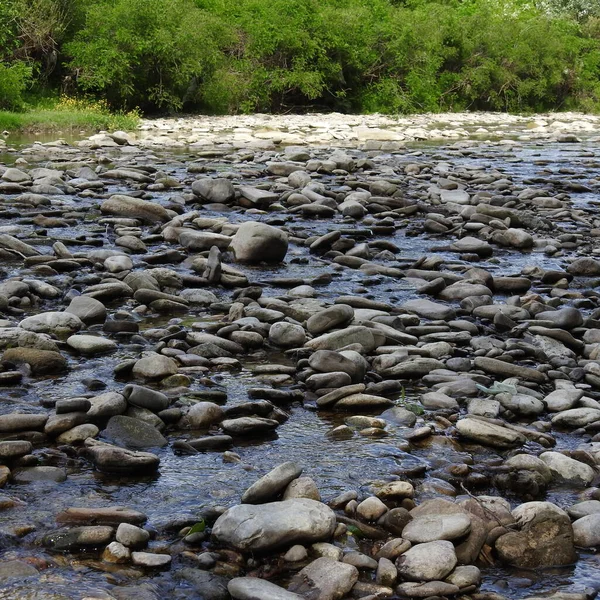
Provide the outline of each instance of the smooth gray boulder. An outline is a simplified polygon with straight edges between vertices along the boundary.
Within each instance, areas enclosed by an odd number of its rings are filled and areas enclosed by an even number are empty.
[[[279,229],[260,222],[249,221],[242,224],[233,237],[231,241],[231,247],[237,262],[257,263],[260,262],[277,263],[283,261],[286,255],[288,248],[288,237],[286,233]]]
[[[286,462],[277,466],[249,487],[244,493],[241,499],[243,503],[252,504],[259,504],[272,499],[281,492],[283,492],[290,482],[299,477],[302,473],[302,468],[295,463],[291,462]]]
[[[457,563],[457,558],[453,544],[449,541],[433,541],[414,546],[399,557],[396,561],[399,575],[403,578],[409,581],[428,581],[441,580],[451,573]]]
[[[253,552],[270,550],[285,546],[291,546],[297,543],[311,543],[328,540],[332,535],[336,524],[335,513],[324,504],[313,500],[301,498],[259,505],[242,504],[232,507],[217,519],[212,530],[213,539],[219,543],[230,545],[243,552]]]
[[[232,597],[236,600],[303,600],[303,596],[290,592],[279,586],[266,580],[260,579],[256,577],[238,577],[231,580],[228,584],[227,588]]]

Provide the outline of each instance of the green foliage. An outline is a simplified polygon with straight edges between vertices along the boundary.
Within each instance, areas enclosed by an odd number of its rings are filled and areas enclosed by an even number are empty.
[[[32,68],[23,62],[15,62],[11,64],[7,64],[0,62],[0,109],[17,111],[24,109],[24,103],[23,96],[31,80],[32,72]]]
[[[180,109],[188,89],[209,70],[219,58],[218,41],[224,32],[219,23],[209,14],[195,7],[188,0],[117,0],[113,3],[98,2],[90,6],[84,28],[77,32],[73,41],[66,45],[66,51],[73,57],[69,64],[76,74],[78,84],[83,90],[101,93],[113,106]]]
[[[31,68],[38,89],[46,87],[73,95],[89,93],[106,100],[113,109],[127,110],[138,106],[147,111],[199,110],[218,113],[321,110],[393,113],[476,109],[480,110],[529,111],[564,109],[595,110],[600,109],[600,2],[596,0],[235,0],[0,0],[0,59],[6,70],[21,62]]]

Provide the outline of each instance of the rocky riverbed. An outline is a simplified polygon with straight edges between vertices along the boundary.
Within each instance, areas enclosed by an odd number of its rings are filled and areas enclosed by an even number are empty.
[[[145,122],[138,133],[98,134],[82,141],[0,145],[0,312],[0,549],[0,599],[171,599],[246,600],[449,597],[478,600],[550,597],[560,600],[588,600],[600,586],[600,476],[600,179],[599,118],[577,115],[447,115],[400,119],[322,115],[278,117],[260,116]]]

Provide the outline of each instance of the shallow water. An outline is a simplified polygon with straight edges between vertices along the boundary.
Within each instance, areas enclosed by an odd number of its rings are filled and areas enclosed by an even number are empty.
[[[426,444],[414,445],[409,453],[398,448],[406,429],[390,425],[382,439],[365,438],[357,433],[350,440],[332,441],[325,433],[343,422],[344,415],[320,412],[296,403],[282,407],[290,417],[270,440],[259,439],[233,446],[242,461],[227,464],[220,453],[209,452],[188,456],[175,454],[170,446],[156,451],[161,460],[160,472],[156,477],[124,479],[98,474],[92,468],[49,456],[47,464],[58,464],[70,469],[68,480],[61,485],[8,485],[3,492],[24,504],[0,511],[0,545],[3,559],[46,555],[37,544],[38,533],[53,528],[55,514],[70,506],[124,505],[147,513],[151,525],[158,528],[181,514],[196,519],[205,507],[238,503],[241,493],[261,475],[280,462],[296,460],[316,482],[325,501],[351,488],[364,493],[376,480],[389,480],[392,473],[422,465],[428,467],[423,479],[412,477],[417,487],[451,463],[469,461],[477,464],[500,456],[496,451],[480,447],[463,446],[441,435]],[[575,146],[516,143],[512,146],[482,143],[473,157],[469,145],[435,146],[416,143],[403,152],[373,156],[379,166],[400,167],[411,162],[427,162],[447,160],[458,166],[476,165],[509,173],[514,183],[527,185],[541,177],[551,181],[567,176],[559,170],[569,168],[568,178],[587,187],[591,191],[569,192],[575,208],[594,211],[599,200],[600,148],[587,142]],[[284,265],[269,267],[241,267],[251,281],[266,282],[278,277],[309,280],[329,272],[335,276],[331,284],[318,288],[320,298],[329,300],[367,287],[369,298],[399,304],[417,295],[408,282],[384,276],[368,276],[356,269],[332,270],[331,263],[315,258],[306,248],[293,245]],[[26,382],[23,386],[0,388],[0,412],[43,412],[54,400],[90,394],[83,382],[88,377],[106,382],[106,391],[121,390],[124,382],[114,380],[112,370],[122,359],[137,356],[139,349],[122,346],[118,352],[107,357],[87,359],[71,355],[68,375]],[[127,575],[102,573],[94,558],[52,557],[57,563],[33,583],[0,585],[0,598],[34,599],[102,597],[101,591],[135,581],[135,569]],[[574,568],[535,572],[522,572],[493,568],[484,569],[483,590],[494,591],[516,599],[554,589],[580,591],[587,586],[600,587],[598,556],[585,553]],[[18,217],[0,212],[0,226],[22,225],[30,243],[45,253],[54,239],[82,241],[75,251],[86,253],[98,248],[89,241],[98,239],[104,247],[113,247],[114,232],[98,227],[90,237],[90,221],[48,231],[46,235],[32,224],[25,224],[41,209],[22,209]],[[436,251],[454,265],[481,266],[495,275],[517,275],[526,264],[561,269],[568,254],[552,259],[539,250],[527,253],[498,249],[492,259],[466,264],[455,254]],[[408,236],[406,229],[399,229],[392,236],[372,235],[395,243],[400,249],[396,260],[384,264],[392,267],[428,254],[431,248],[449,243],[433,235]],[[247,401],[247,389],[258,384],[252,372],[246,368],[241,371],[223,372],[214,378],[228,394],[227,406]],[[305,220],[296,215],[271,213],[264,220],[281,218],[288,228],[317,236],[340,226],[352,231],[354,221]],[[183,151],[158,153],[157,166],[181,180],[187,176],[182,160],[194,155]],[[197,598],[192,591],[167,572],[150,579],[170,598]],[[578,490],[556,488],[549,491],[548,499],[564,507],[578,498]],[[85,213],[97,205],[98,200],[60,196],[61,203]],[[256,353],[251,362],[285,362],[284,356]],[[166,322],[151,315],[141,316],[141,330]],[[264,296],[284,295],[288,288],[268,284]],[[568,435],[557,435],[558,449],[572,446],[573,439]],[[236,210],[225,214],[232,221],[255,218]],[[191,309],[186,317],[208,318],[206,309]],[[21,537],[14,535],[17,525],[33,526],[33,530]],[[7,277],[24,272],[15,265],[3,265]],[[168,267],[189,274],[189,261]],[[555,223],[562,233],[572,230],[572,222]],[[225,300],[232,292],[209,287]],[[48,311],[55,303],[47,301],[34,310]],[[206,389],[196,377],[191,391]],[[164,243],[150,246],[155,252],[172,246]],[[8,165],[17,153],[0,155]],[[407,401],[420,390],[407,387]],[[173,193],[160,193],[156,195],[165,203]],[[492,487],[474,493],[496,494]],[[115,193],[126,186],[112,185],[109,190]],[[253,184],[261,183],[261,177],[247,180]],[[221,214],[204,211],[207,217]],[[174,530],[171,543],[178,538]]]

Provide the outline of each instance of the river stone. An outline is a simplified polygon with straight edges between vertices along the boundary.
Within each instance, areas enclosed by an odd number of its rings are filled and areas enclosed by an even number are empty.
[[[574,389],[557,389],[546,396],[543,400],[549,412],[560,412],[568,410],[574,407],[584,394],[584,390]]]
[[[50,466],[35,466],[33,467],[25,467],[13,470],[11,474],[12,480],[16,483],[45,482],[60,483],[66,481],[67,477],[66,471],[62,468]]]
[[[23,364],[28,364],[33,375],[52,375],[61,373],[67,370],[68,364],[66,358],[59,353],[54,351],[23,347],[9,348],[3,353],[2,360],[16,365]]]
[[[128,474],[132,475],[143,474],[157,470],[160,462],[159,457],[152,453],[129,450],[108,444],[95,443],[98,445],[87,445],[86,452],[98,470],[103,472],[119,474]],[[90,440],[85,443],[89,444]]]
[[[269,341],[275,345],[284,348],[288,348],[301,347],[306,341],[306,334],[302,326],[285,322],[279,322],[272,324],[269,330]]]
[[[230,600],[230,595],[227,589],[228,581],[224,578],[211,572],[199,569],[185,567],[177,571],[177,575],[183,578],[192,585],[202,600]]]
[[[385,397],[368,394],[359,393],[357,394],[352,394],[344,397],[335,404],[335,409],[347,410],[351,410],[349,411],[360,409],[367,410],[384,409],[394,405],[393,401]]]
[[[123,395],[129,404],[140,408],[144,408],[156,413],[169,408],[170,404],[170,400],[165,394],[153,389],[133,384],[128,384],[123,391]]]
[[[169,221],[170,217],[168,212],[165,208],[158,204],[129,196],[117,194],[112,196],[103,202],[101,206],[101,212],[131,218],[139,219],[151,224],[159,223]]]
[[[430,542],[438,540],[446,540],[451,541],[464,536],[470,531],[471,523],[470,517],[466,514],[453,514],[449,515],[428,515],[415,518],[406,525],[402,532],[402,537],[415,544]]]
[[[567,512],[572,519],[576,520],[589,515],[596,514],[600,514],[600,500],[587,500],[575,504],[568,508]]]
[[[275,263],[283,261],[286,255],[288,248],[288,237],[286,233],[279,229],[260,222],[249,221],[241,224],[231,241],[231,248],[237,261],[242,262],[254,263],[263,262]]]
[[[96,525],[118,525],[121,523],[143,523],[147,520],[147,516],[143,513],[126,507],[118,506],[111,506],[109,507],[71,507],[66,509],[56,516],[57,523],[74,525],[72,524],[92,523]]]
[[[74,314],[67,312],[54,312],[41,313],[25,318],[18,325],[23,329],[37,333],[51,333],[58,335],[72,334],[80,330],[84,325],[82,321]]]
[[[228,419],[221,422],[220,426],[226,433],[239,436],[260,434],[274,430],[279,424],[279,422],[273,419],[258,417],[238,417],[240,418]]]
[[[433,320],[450,320],[456,317],[455,310],[450,306],[438,303],[425,299],[414,299],[416,300],[411,300],[401,305],[400,307],[421,317]]]
[[[352,565],[341,562],[325,557],[316,559],[304,568],[293,578],[289,588],[292,592],[297,592],[307,600],[338,600],[346,596],[357,581],[359,573],[357,568]]]
[[[466,565],[462,566],[458,566],[445,580],[446,582],[457,586],[462,589],[474,585],[479,585],[481,578],[481,572],[479,568],[473,565]]]
[[[123,564],[129,562],[131,557],[131,553],[129,549],[120,543],[115,541],[110,543],[105,549],[102,555],[102,560],[106,562],[117,564]]]
[[[351,306],[343,304],[336,304],[328,308],[313,315],[307,320],[306,327],[309,333],[313,335],[319,335],[337,327],[348,324],[354,317],[354,310]]]
[[[56,551],[63,552],[87,550],[104,546],[111,542],[114,535],[114,531],[113,527],[107,526],[84,526],[67,529],[63,529],[52,532],[46,535],[43,539],[43,544],[50,547]]]
[[[57,443],[61,444],[74,445],[83,443],[86,439],[98,437],[99,429],[95,424],[85,423],[84,424],[78,425],[60,434],[56,439]]]
[[[475,357],[474,361],[475,367],[493,375],[504,377],[506,378],[515,377],[538,383],[544,383],[547,378],[545,374],[537,370],[530,368],[517,365],[492,358],[484,357]]]
[[[556,414],[551,420],[553,426],[560,427],[566,427],[577,428],[584,427],[589,424],[600,420],[600,409],[594,408],[587,408],[576,408],[563,411]]]
[[[569,457],[559,452],[544,452],[539,457],[549,468],[553,475],[572,485],[585,486],[589,485],[593,480],[595,476],[594,469],[588,465],[584,463]]]
[[[0,582],[4,582],[7,580],[14,578],[22,579],[39,575],[38,569],[24,561],[16,560],[6,560],[4,561],[0,561]]]
[[[535,456],[527,454],[516,454],[505,461],[504,465],[513,469],[535,471],[539,473],[546,485],[552,481],[552,472],[546,463],[539,458]]]
[[[279,493],[283,492],[290,482],[299,477],[302,473],[302,468],[292,462],[285,462],[276,467],[253,484],[245,491],[241,498],[242,503],[253,504],[260,504],[266,502],[275,498]]]
[[[288,591],[283,588],[268,581],[254,577],[238,577],[231,580],[228,584],[227,588],[232,597],[236,600],[302,600],[303,596]]]
[[[108,353],[115,351],[117,348],[117,344],[113,341],[99,336],[89,335],[72,335],[67,340],[67,345],[85,355],[92,355]]]
[[[451,573],[457,563],[457,559],[454,547],[452,543],[448,541],[434,541],[415,545],[395,560],[399,575],[405,579],[411,581],[428,581],[441,580]]]
[[[583,318],[579,310],[572,307],[566,307],[553,311],[543,311],[536,314],[534,319],[539,320],[548,321],[552,322],[554,326],[563,329],[572,329],[583,324]]]
[[[118,527],[116,534],[116,540],[125,546],[131,548],[139,548],[146,545],[150,538],[150,533],[144,529],[130,523],[121,522]]]
[[[436,598],[457,595],[460,590],[458,586],[446,582],[438,581],[430,581],[425,583],[407,582],[401,584],[396,587],[396,592],[400,597],[417,598]]]
[[[88,418],[91,420],[96,420],[122,414],[127,410],[127,403],[125,399],[121,394],[114,392],[108,392],[89,399],[91,406],[87,413]]]
[[[82,295],[72,299],[69,305],[64,311],[70,313],[78,317],[81,321],[87,325],[98,323],[103,323],[106,319],[107,313],[106,308],[103,303],[96,299],[91,297]]]
[[[364,326],[353,326],[340,330],[326,333],[307,342],[304,346],[315,350],[339,350],[347,346],[354,344],[360,344],[366,353],[372,352],[375,348],[384,343],[385,337],[377,331]]]
[[[209,250],[214,246],[222,250],[227,249],[232,241],[230,237],[212,232],[198,231],[191,229],[181,229],[179,235],[179,243],[192,252],[197,252]]]
[[[321,501],[321,497],[317,486],[314,480],[309,477],[299,477],[291,481],[285,489],[282,499],[285,500],[296,498],[309,498],[317,501]]]
[[[16,440],[14,441],[0,441],[0,464],[5,464],[7,460],[8,462],[31,453],[33,449],[32,442]]]
[[[501,536],[496,540],[495,547],[501,560],[512,566],[531,569],[569,565],[577,560],[573,538],[573,528],[566,512],[549,502],[530,502],[521,505],[511,512],[521,527],[520,531],[512,531]]]
[[[460,435],[464,438],[494,447],[505,448],[511,448],[525,444],[527,440],[524,435],[508,428],[478,419],[466,417],[456,422],[456,428]]]
[[[583,517],[577,520],[573,524],[574,542],[577,547],[590,548],[600,546],[600,513],[595,513]]]
[[[134,565],[150,568],[163,568],[168,566],[171,564],[172,558],[169,554],[162,554],[146,552],[138,552],[131,552],[132,561]]]
[[[235,199],[235,188],[229,179],[221,178],[207,178],[209,177],[193,181],[191,188],[193,193],[203,199],[211,203],[220,203],[227,204]]]
[[[168,442],[156,428],[140,420],[122,415],[118,415],[110,418],[106,428],[103,432],[103,436],[117,444],[123,445],[130,448],[137,449],[141,449],[166,446]]]
[[[331,509],[322,503],[303,498],[258,505],[243,504],[232,507],[216,520],[211,534],[215,541],[232,546],[243,552],[265,551],[298,543],[310,543],[327,540],[332,536],[336,523],[335,515]]]
[[[590,257],[581,257],[576,259],[568,266],[567,271],[569,274],[577,276],[596,276],[600,275],[600,261],[597,260]]]
[[[218,423],[224,419],[225,413],[220,406],[212,402],[196,402],[182,418],[178,426],[187,429],[207,429],[213,424]]]
[[[48,415],[43,415],[24,413],[9,413],[11,414],[0,415],[0,433],[10,433],[22,431],[41,431],[43,430],[48,419]]]
[[[151,353],[136,361],[133,367],[132,374],[136,377],[149,380],[154,379],[162,379],[178,372],[178,366],[175,360],[166,356],[154,353]]]

